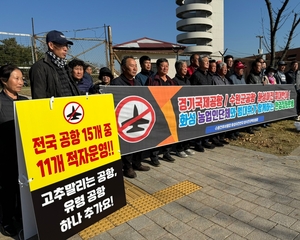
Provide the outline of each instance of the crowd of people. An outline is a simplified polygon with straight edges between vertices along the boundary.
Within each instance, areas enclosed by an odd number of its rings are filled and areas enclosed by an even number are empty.
[[[151,68],[151,60],[149,56],[142,56],[139,60],[141,71],[137,72],[137,64],[133,56],[124,57],[121,62],[121,75],[115,78],[109,68],[105,67],[101,68],[99,72],[100,85],[139,86],[162,86],[189,85],[220,85],[243,84],[258,84],[262,85],[273,84],[294,84],[299,96],[300,92],[300,73],[297,62],[293,61],[289,70],[285,72],[286,63],[280,60],[276,69],[272,66],[267,67],[263,58],[258,58],[252,63],[250,72],[248,76],[244,76],[245,64],[230,55],[224,56],[224,61],[211,59],[207,56],[202,56],[193,53],[190,58],[190,63],[180,60],[175,63],[176,76],[168,76],[169,64],[167,58],[159,58],[156,62],[157,71],[153,72]],[[14,125],[13,102],[17,100],[26,100],[27,98],[19,95],[24,84],[22,71],[18,67],[11,64],[0,67],[0,82],[2,89],[0,96],[0,128],[1,132],[0,141],[1,147],[6,150],[2,152],[0,164],[0,206],[1,210],[0,223],[0,230],[4,235],[13,236],[17,234],[15,222],[21,220],[20,200],[18,182],[17,155]],[[48,49],[43,58],[33,64],[29,72],[32,99],[69,96],[74,96],[99,93],[99,85],[93,83],[91,76],[92,68],[76,58],[68,63],[66,57],[70,46],[74,43],[68,40],[60,31],[49,31],[46,37],[46,41]],[[150,150],[149,152],[141,152],[122,156],[124,176],[134,179],[137,175],[135,171],[149,171],[150,167],[142,164],[143,157],[149,156],[153,166],[158,167],[161,159],[170,162],[176,161],[171,154],[172,150],[178,157],[185,158],[196,153],[194,151],[204,152],[205,148],[211,149],[229,144],[227,138],[235,140],[242,134],[238,130],[219,134],[208,137],[201,137],[192,141],[187,141],[164,147]],[[253,134],[257,127],[246,128],[247,132]],[[298,116],[296,120],[300,120],[300,112],[297,106]],[[262,127],[271,126],[265,123]],[[300,97],[296,100],[298,106]]]

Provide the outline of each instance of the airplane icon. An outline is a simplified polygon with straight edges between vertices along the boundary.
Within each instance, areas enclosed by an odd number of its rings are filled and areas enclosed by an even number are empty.
[[[80,118],[77,116],[81,116],[82,114],[78,112],[77,113],[74,106],[72,106],[72,112],[66,116],[69,118],[70,117],[72,118],[69,120],[77,120]]]
[[[145,124],[149,123],[149,120],[142,118],[136,121],[133,124],[129,125],[133,127],[131,129],[126,132],[128,133],[132,133],[142,131],[144,130],[144,128],[137,126],[141,124]],[[138,115],[138,110],[136,106],[137,105],[134,105],[133,116],[133,117],[123,122],[122,121],[122,126],[133,119],[135,119],[139,114]]]

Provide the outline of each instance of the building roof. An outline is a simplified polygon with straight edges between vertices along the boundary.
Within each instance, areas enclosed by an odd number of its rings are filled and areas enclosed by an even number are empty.
[[[115,45],[113,47],[114,50],[173,50],[177,49],[179,50],[183,50],[187,47],[186,46],[178,44],[170,43],[145,37],[143,38],[142,38],[123,43]]]

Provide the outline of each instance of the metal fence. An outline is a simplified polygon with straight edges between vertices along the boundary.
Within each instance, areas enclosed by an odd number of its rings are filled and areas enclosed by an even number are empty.
[[[79,59],[92,66],[93,72],[93,78],[97,79],[100,67],[109,66],[109,58],[106,31],[106,26],[102,27],[90,28],[77,30],[63,31],[64,35],[74,43],[68,52],[67,60],[71,60],[75,58]],[[11,33],[5,32],[0,32],[0,55],[2,64],[5,63],[12,63],[25,70],[25,76],[26,74],[26,70],[29,69],[34,62],[42,58],[47,50],[46,37],[47,32],[35,34],[34,37],[30,34]],[[24,59],[30,59],[25,62]]]

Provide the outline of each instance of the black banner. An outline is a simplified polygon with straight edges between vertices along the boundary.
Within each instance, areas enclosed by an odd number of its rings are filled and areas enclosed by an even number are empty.
[[[38,230],[39,238],[45,240],[62,239],[66,239],[91,225],[96,222],[126,205],[123,175],[122,170],[122,162],[119,160],[108,164],[48,186],[31,192],[32,196]]]
[[[116,117],[118,126],[122,155],[178,142],[215,134],[286,118],[291,117],[296,115],[296,92],[293,85],[233,85],[229,86],[158,86],[146,87],[108,86],[100,90],[103,93],[113,93],[114,97]]]

